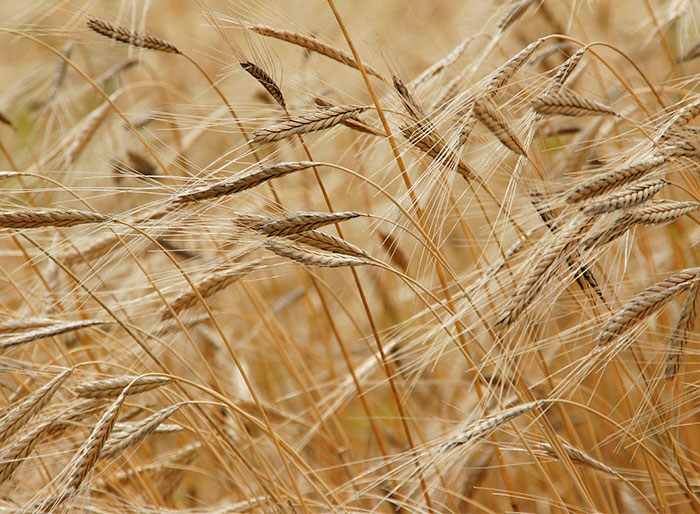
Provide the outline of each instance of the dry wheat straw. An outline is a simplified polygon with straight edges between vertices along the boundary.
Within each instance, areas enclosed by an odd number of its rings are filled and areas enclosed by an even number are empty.
[[[81,384],[72,389],[79,397],[96,399],[111,398],[115,397],[121,394],[125,387],[131,385],[126,393],[130,395],[142,393],[162,386],[171,382],[171,378],[152,376],[139,377],[126,375],[113,378],[95,381]]]
[[[629,301],[620,311],[615,314],[605,323],[597,340],[598,346],[605,346],[626,332],[676,296],[692,286],[700,280],[700,268],[688,268],[688,269],[675,273],[663,280],[645,289]]]
[[[683,351],[688,339],[688,335],[693,332],[695,327],[700,299],[700,282],[696,282],[691,286],[670,339],[668,351],[666,355],[664,375],[668,381],[677,374],[680,367]]]
[[[484,89],[484,93],[488,95],[492,95],[502,88],[528,60],[544,41],[543,39],[538,39],[530,44],[508,60],[503,65],[493,72],[487,84]]]
[[[75,161],[85,148],[104,121],[111,110],[111,106],[110,102],[105,101],[86,116],[85,120],[82,125],[81,129],[67,148],[63,166],[67,166],[71,164]]]
[[[288,236],[323,227],[324,226],[356,218],[362,216],[367,216],[363,213],[354,211],[349,211],[345,212],[336,212],[328,213],[320,212],[298,213],[291,217],[272,221],[256,226],[255,230],[267,236]]]
[[[617,116],[617,113],[611,108],[601,103],[586,99],[570,93],[552,93],[535,98],[531,103],[532,108],[540,114],[547,115],[561,115],[573,117],[596,115],[612,115]]]
[[[308,266],[317,267],[342,267],[368,265],[373,264],[369,260],[342,254],[315,251],[288,242],[283,240],[269,240],[265,242],[266,248],[272,252],[280,256],[300,263]]]
[[[445,443],[440,447],[441,451],[449,451],[470,441],[484,436],[497,427],[515,418],[536,408],[540,408],[544,405],[544,401],[534,401],[503,410],[468,424],[457,431],[454,440]]]
[[[102,20],[94,19],[90,19],[87,24],[89,28],[99,34],[114,40],[130,45],[162,52],[180,54],[181,52],[172,44],[164,40],[149,34],[143,34],[118,26],[109,23]]]
[[[669,160],[664,156],[656,157],[628,166],[613,170],[607,173],[594,177],[576,188],[566,196],[567,203],[577,203],[601,195],[615,188],[641,178],[665,164]]]
[[[307,169],[321,164],[309,161],[298,161],[294,162],[288,162],[262,167],[264,168],[254,170],[224,181],[198,188],[191,191],[186,191],[174,197],[172,201],[177,204],[199,201],[237,193],[246,190],[253,188],[271,179],[281,177],[293,172]]]
[[[503,31],[518,20],[534,2],[534,0],[516,0],[511,7],[498,22],[497,27],[498,31]]]
[[[240,65],[243,69],[259,82],[263,87],[282,108],[286,110],[286,103],[280,87],[275,82],[269,74],[259,66],[251,62],[247,61],[248,62],[241,62]]]
[[[358,65],[354,58],[345,52],[324,43],[314,38],[305,36],[294,32],[283,30],[275,29],[271,27],[262,25],[251,25],[249,29],[265,37],[270,37],[294,44],[310,51],[318,53],[355,69],[359,69]],[[367,73],[383,80],[382,75],[374,69],[365,63],[362,63],[363,67]]]
[[[0,456],[0,485],[10,478],[14,472],[29,455],[42,436],[47,432],[55,420],[53,419],[41,423],[33,428],[14,443]]]
[[[116,427],[112,433],[111,437],[105,442],[100,453],[99,458],[109,458],[121,452],[127,448],[137,445],[140,442],[147,436],[155,431],[160,424],[182,407],[185,403],[180,403],[161,410],[157,412],[140,422],[134,424],[126,430],[116,431]]]
[[[637,183],[608,195],[594,200],[585,206],[583,210],[585,214],[590,216],[613,212],[617,210],[633,207],[639,205],[648,201],[659,191],[669,183],[666,179],[657,179]]]
[[[108,216],[96,213],[74,210],[48,209],[46,210],[36,210],[12,211],[0,213],[0,228],[28,228],[51,227],[65,227],[88,223],[94,223],[107,221],[112,219]]]
[[[474,113],[478,120],[486,126],[499,140],[502,144],[512,151],[520,155],[526,155],[526,152],[522,144],[492,103],[484,98],[475,102],[473,108]]]
[[[336,106],[310,113],[291,117],[279,123],[258,130],[254,132],[252,141],[259,143],[267,143],[276,141],[290,137],[297,134],[303,134],[328,129],[342,123],[349,118],[358,114],[366,110],[366,107],[352,105],[348,106]]]
[[[93,320],[83,320],[85,321],[59,323],[55,323],[39,330],[25,333],[4,339],[0,339],[0,351],[12,347],[41,339],[74,331],[82,328],[109,323],[107,321]]]
[[[0,441],[5,441],[9,437],[20,429],[51,400],[52,397],[72,372],[72,368],[66,370],[46,384],[32,393],[15,406],[0,419]]]
[[[176,314],[184,310],[197,305],[200,296],[205,299],[210,297],[221,291],[260,266],[260,261],[254,261],[249,263],[245,263],[216,270],[204,276],[200,281],[195,284],[198,294],[189,287],[179,295],[169,302],[169,307],[164,307],[161,312],[161,321],[166,320],[173,316],[173,312]]]
[[[310,230],[303,233],[290,236],[293,241],[299,242],[323,251],[351,256],[361,258],[370,258],[366,251],[351,243],[339,237],[316,230]]]

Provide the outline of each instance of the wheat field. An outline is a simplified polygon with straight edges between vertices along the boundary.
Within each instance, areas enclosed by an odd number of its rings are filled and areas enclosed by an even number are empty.
[[[32,0],[0,3],[0,185],[0,512],[174,513],[229,514],[246,512],[335,513],[675,513],[700,512],[700,323],[700,123],[700,5],[691,0],[510,1],[326,0]]]

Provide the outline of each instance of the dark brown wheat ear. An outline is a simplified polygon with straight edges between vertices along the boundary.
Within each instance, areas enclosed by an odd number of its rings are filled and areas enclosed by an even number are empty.
[[[86,23],[90,29],[101,35],[129,45],[135,46],[162,52],[180,54],[180,50],[170,43],[153,35],[140,33],[97,19],[91,19]]]
[[[283,109],[286,109],[286,103],[283,95],[281,89],[268,73],[259,66],[249,61],[241,62],[240,65],[244,70],[257,80],[270,95]]]

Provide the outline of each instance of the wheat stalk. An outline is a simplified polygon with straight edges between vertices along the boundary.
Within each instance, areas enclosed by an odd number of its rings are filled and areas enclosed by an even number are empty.
[[[700,268],[688,268],[688,269],[675,273],[663,280],[645,289],[626,303],[624,307],[605,323],[597,340],[598,346],[605,346],[630,329],[657,310],[676,296],[692,286],[700,280]]]
[[[130,45],[162,52],[180,54],[181,52],[172,44],[162,39],[152,35],[139,33],[98,19],[91,19],[86,23],[90,29],[99,34],[114,40]]]
[[[366,110],[366,107],[352,105],[348,106],[336,106],[310,113],[291,117],[279,123],[258,130],[254,132],[252,141],[259,143],[267,143],[281,140],[294,135],[329,129]]]

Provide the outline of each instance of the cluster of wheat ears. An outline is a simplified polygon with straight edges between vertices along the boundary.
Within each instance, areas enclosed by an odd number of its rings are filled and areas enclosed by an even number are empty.
[[[700,512],[699,361],[700,242],[700,80],[699,7],[689,0],[441,2],[242,1],[122,2],[35,2],[0,27],[8,59],[0,92],[0,293],[0,512],[176,513],[310,512]]]

